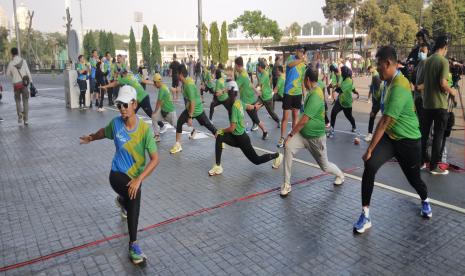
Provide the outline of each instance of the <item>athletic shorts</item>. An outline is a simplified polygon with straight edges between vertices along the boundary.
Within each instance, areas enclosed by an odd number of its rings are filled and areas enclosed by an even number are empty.
[[[283,100],[283,104],[282,106],[283,110],[298,109],[300,109],[302,105],[302,95],[292,95],[284,94]]]
[[[89,79],[90,93],[98,93],[99,91],[96,86],[96,80],[94,79]]]

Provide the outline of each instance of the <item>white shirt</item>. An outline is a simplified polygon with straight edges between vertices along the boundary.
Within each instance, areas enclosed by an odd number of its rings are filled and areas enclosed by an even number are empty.
[[[22,76],[29,76],[30,82],[32,82],[32,78],[27,64],[26,60],[25,60],[18,56],[15,56],[9,63],[7,68],[6,75],[11,77],[12,81],[13,84],[17,83],[22,82]],[[16,66],[17,65],[21,66],[18,70]],[[22,61],[22,65],[18,65],[21,63]]]

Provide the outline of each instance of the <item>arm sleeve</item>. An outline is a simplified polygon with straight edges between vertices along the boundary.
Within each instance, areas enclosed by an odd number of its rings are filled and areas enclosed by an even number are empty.
[[[107,138],[113,140],[114,138],[113,132],[114,120],[112,120],[104,129],[105,138]]]
[[[383,114],[384,114],[396,120],[399,118],[405,106],[405,105],[408,101],[407,97],[411,97],[411,94],[406,92],[402,90],[402,88],[397,87],[393,87],[389,93],[390,93],[388,101],[385,104],[385,109]]]

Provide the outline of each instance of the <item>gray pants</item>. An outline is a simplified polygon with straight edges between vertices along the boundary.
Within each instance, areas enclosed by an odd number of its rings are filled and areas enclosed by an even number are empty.
[[[153,128],[155,135],[160,135],[160,128],[158,124],[156,123],[159,121],[165,121],[172,125],[172,126],[176,127],[177,118],[176,115],[176,111],[171,112],[163,114],[161,113],[165,113],[160,110],[162,109],[160,109],[158,109],[158,111],[153,113],[152,116],[152,122]]]
[[[17,113],[19,121],[22,118],[26,123],[28,120],[28,106],[29,92],[27,87],[22,88],[24,89],[14,91],[14,100],[15,98]],[[22,102],[22,107],[21,104],[21,100]]]
[[[292,169],[293,158],[296,153],[300,149],[306,148],[310,153],[323,171],[343,178],[344,176],[342,171],[334,164],[330,162],[327,157],[326,140],[326,135],[318,138],[305,138],[299,133],[297,133],[288,141],[285,147],[284,156],[284,183],[290,184],[291,173]]]

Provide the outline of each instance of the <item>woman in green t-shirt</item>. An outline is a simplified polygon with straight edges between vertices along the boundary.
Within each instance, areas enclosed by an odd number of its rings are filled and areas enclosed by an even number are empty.
[[[333,139],[334,135],[334,128],[336,120],[337,114],[342,111],[351,124],[352,128],[352,132],[357,132],[356,127],[355,120],[352,114],[352,104],[353,100],[352,97],[352,93],[356,94],[358,99],[359,95],[355,88],[353,84],[352,75],[352,71],[348,67],[344,66],[341,69],[342,82],[338,88],[336,88],[336,92],[339,93],[338,99],[336,101],[331,112],[330,131],[328,137]]]
[[[216,137],[215,152],[216,162],[212,169],[208,172],[210,176],[218,175],[223,173],[223,169],[221,165],[221,157],[224,143],[232,147],[240,148],[246,157],[253,163],[257,165],[270,161],[274,159],[272,167],[278,169],[284,156],[280,153],[266,154],[259,156],[256,152],[251,143],[250,139],[245,130],[245,125],[244,114],[246,110],[257,110],[259,106],[259,103],[251,104],[246,104],[239,99],[237,99],[232,106],[230,121],[230,126],[227,128],[218,130],[215,136]],[[229,96],[234,100],[234,95]]]

